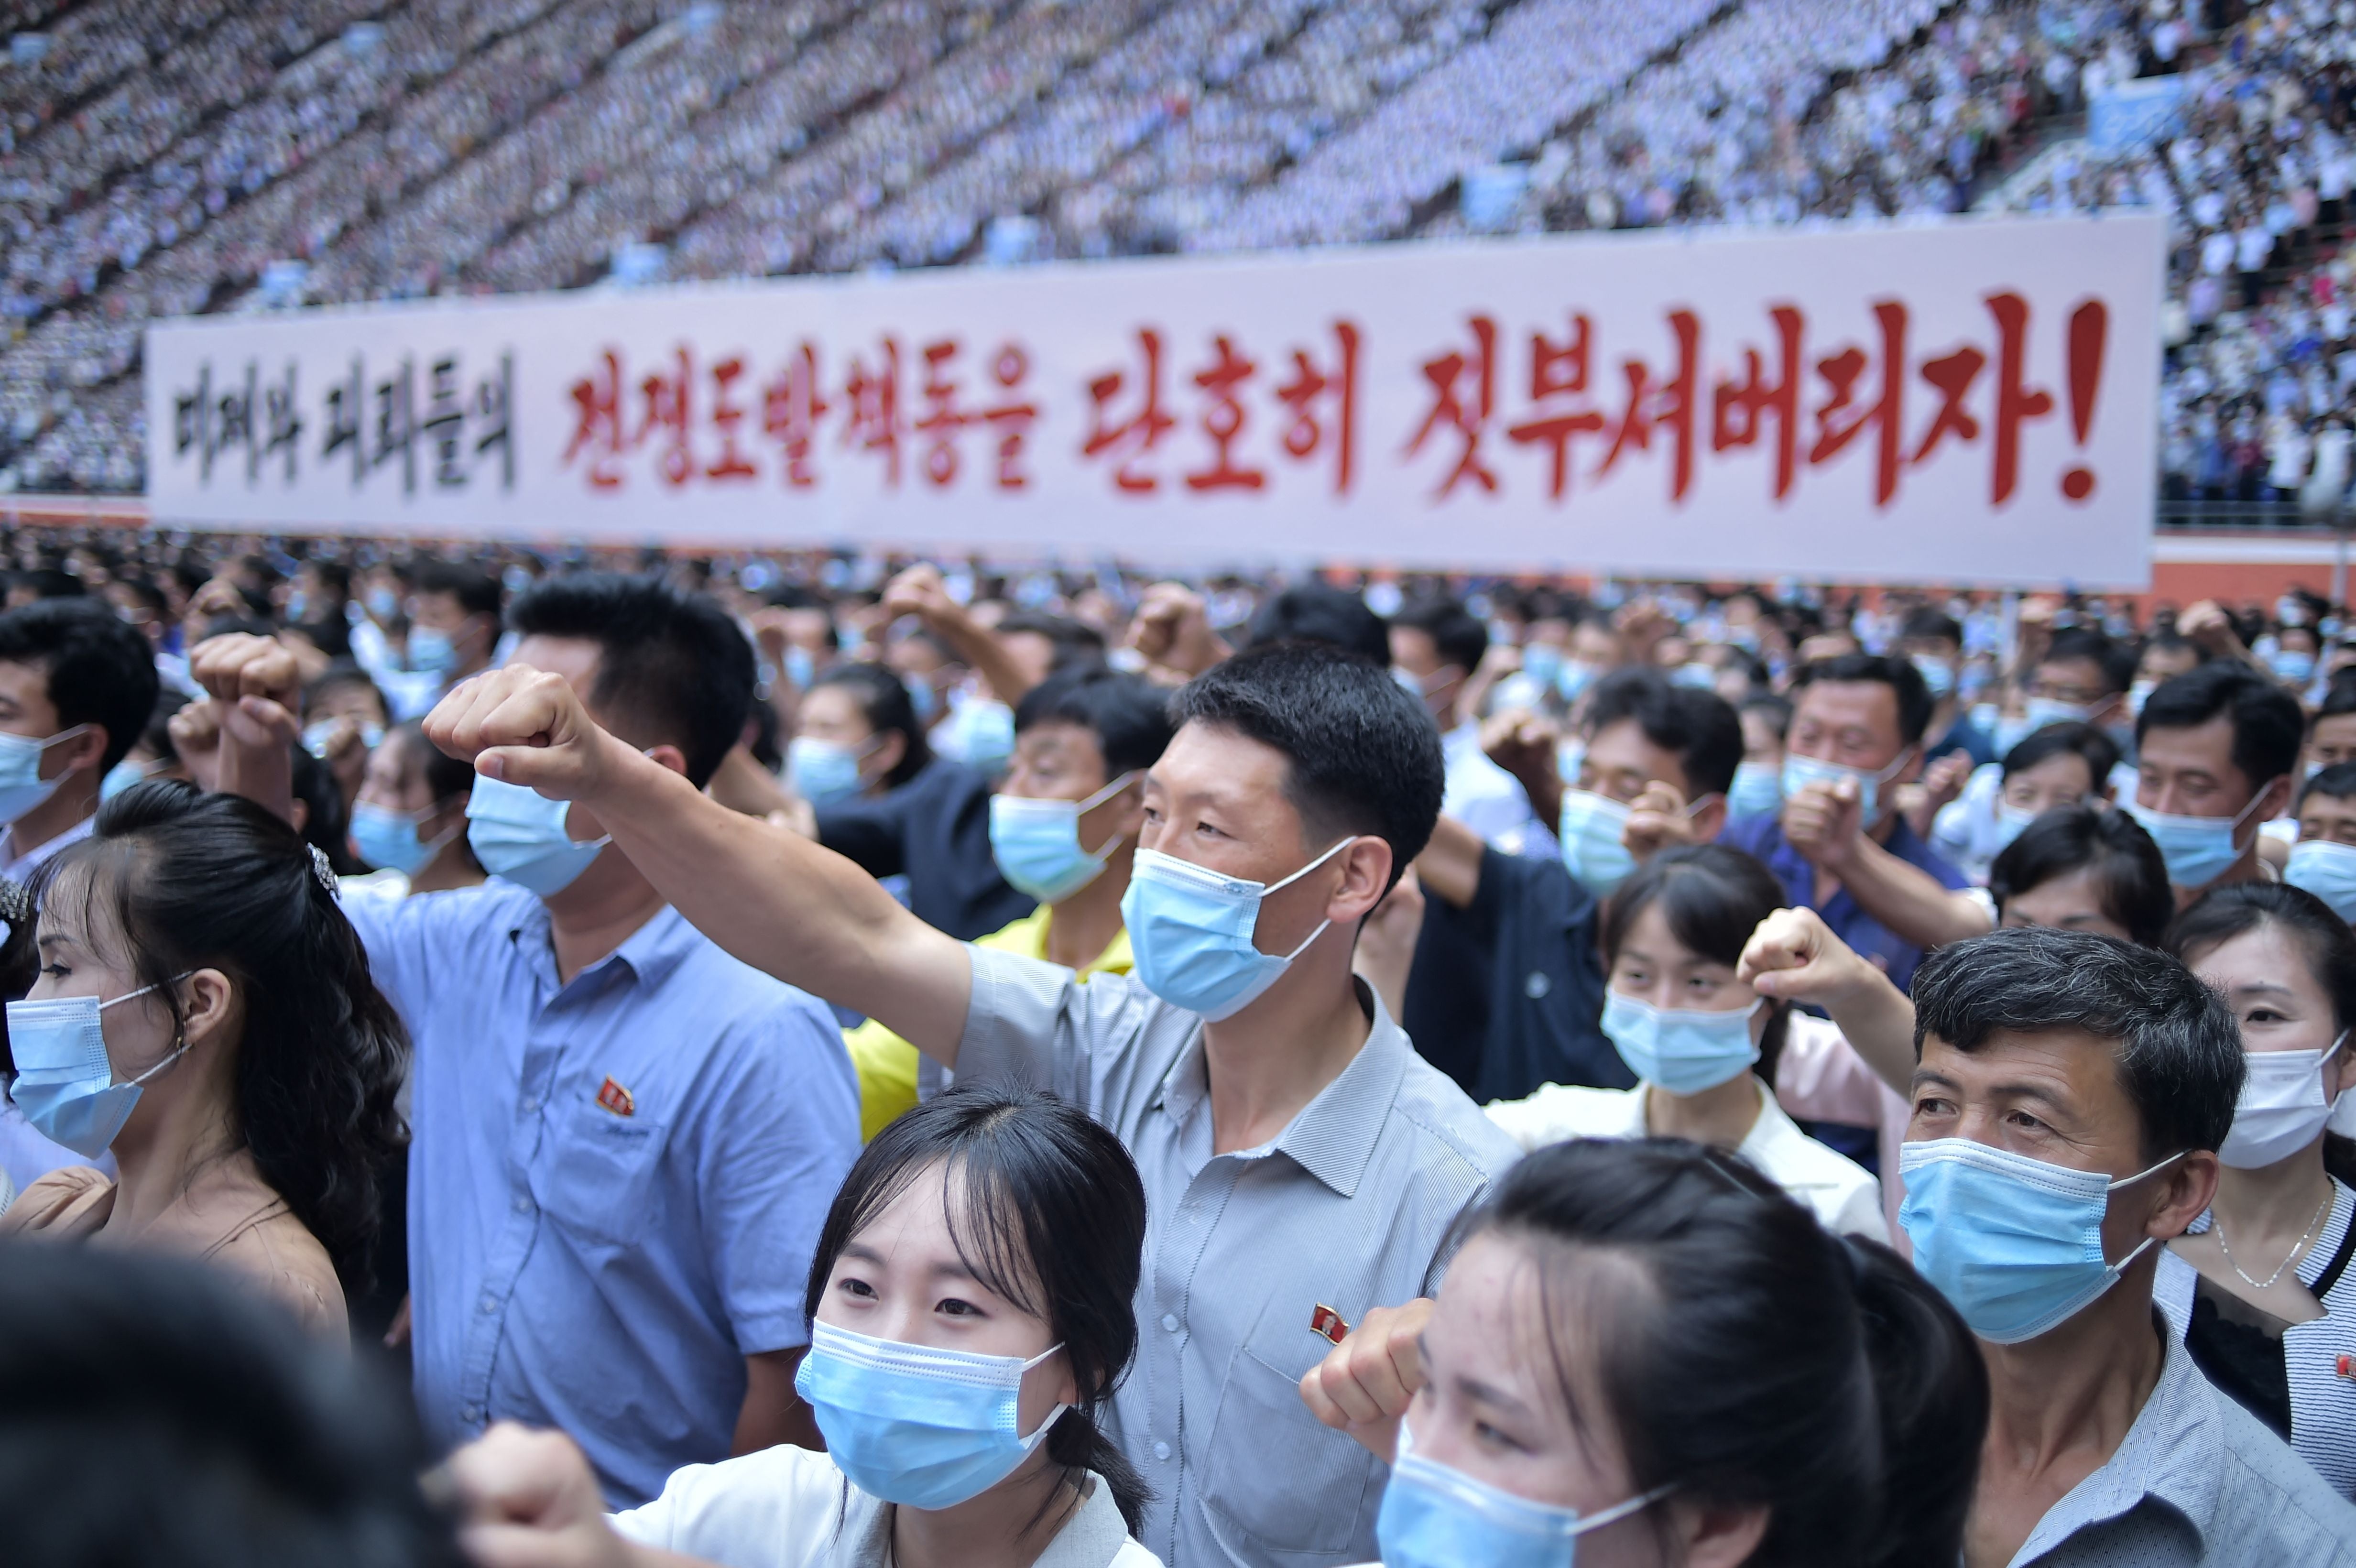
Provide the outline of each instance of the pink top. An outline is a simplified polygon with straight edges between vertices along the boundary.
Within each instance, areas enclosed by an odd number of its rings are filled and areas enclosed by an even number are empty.
[[[1903,1194],[1898,1155],[1911,1115],[1911,1104],[1874,1072],[1831,1021],[1795,1011],[1789,1015],[1785,1042],[1776,1068],[1776,1098],[1786,1112],[1798,1118],[1877,1128],[1881,1197],[1893,1246],[1911,1259],[1911,1247],[1898,1221]]]

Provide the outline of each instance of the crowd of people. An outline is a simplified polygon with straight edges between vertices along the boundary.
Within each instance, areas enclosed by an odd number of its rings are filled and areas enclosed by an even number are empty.
[[[2166,493],[2173,501],[2329,505],[2345,494],[2356,344],[2349,333],[2350,28],[2329,0],[1881,0],[1866,6],[1782,0],[1613,9],[1567,0],[1481,8],[1454,0],[1189,0],[1181,5],[935,3],[732,6],[638,0],[517,0],[489,7],[416,0],[379,11],[284,4],[230,16],[208,0],[153,7],[95,0],[20,24],[48,45],[1,69],[11,115],[0,131],[0,318],[21,336],[0,351],[0,464],[22,489],[136,490],[145,432],[136,371],[146,321],[205,310],[574,286],[605,277],[628,240],[662,240],[659,276],[696,279],[958,262],[989,252],[992,221],[1024,214],[1012,255],[1084,257],[1365,240],[1467,230],[1451,189],[1501,159],[1525,165],[1522,194],[1482,226],[1516,230],[1890,219],[1976,208],[2158,207],[2173,224],[2161,443]],[[2182,82],[2176,123],[2155,140],[2013,166],[2113,85],[2161,77]],[[263,273],[283,260],[305,268],[292,292]]]
[[[0,1453],[12,1561],[570,1563],[1500,1563],[2356,1564],[2356,624],[2301,590],[2269,605],[1396,577],[1184,581],[825,554],[578,555],[90,530],[0,539],[0,968],[9,1079],[0,1104]],[[140,1466],[129,1505],[69,1462],[91,1444]]]

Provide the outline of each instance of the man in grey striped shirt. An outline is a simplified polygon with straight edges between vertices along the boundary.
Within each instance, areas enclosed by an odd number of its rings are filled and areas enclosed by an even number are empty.
[[[1321,1566],[1370,1558],[1385,1471],[1363,1448],[1307,1413],[1297,1382],[1369,1307],[1431,1293],[1445,1264],[1452,1222],[1518,1155],[1466,1096],[1422,1060],[1350,965],[1357,931],[1430,836],[1442,791],[1441,747],[1429,714],[1379,667],[1330,647],[1292,644],[1250,651],[1204,675],[1173,699],[1177,733],[1144,784],[1145,819],[1124,912],[1138,973],[1080,981],[1057,966],[967,947],[915,919],[855,867],[815,844],[724,809],[595,727],[564,683],[511,665],[451,694],[427,722],[434,741],[496,777],[579,802],[685,916],[742,960],[879,1020],[948,1068],[1055,1087],[1119,1131],[1138,1162],[1148,1193],[1149,1230],[1139,1296],[1140,1363],[1118,1396],[1114,1429],[1156,1495],[1140,1539],[1175,1568]]]

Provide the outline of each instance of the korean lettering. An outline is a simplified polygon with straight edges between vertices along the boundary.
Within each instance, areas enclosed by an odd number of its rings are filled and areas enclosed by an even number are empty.
[[[817,485],[818,475],[810,465],[812,444],[820,421],[832,406],[822,395],[816,348],[805,338],[788,357],[786,364],[764,388],[764,433],[781,444],[786,457],[781,477],[789,487],[809,488]]]
[[[1129,383],[1128,373],[1117,368],[1091,379],[1087,386],[1091,401],[1090,425],[1081,448],[1082,455],[1093,459],[1111,453],[1118,460],[1112,475],[1115,487],[1125,494],[1151,494],[1159,488],[1158,477],[1137,467],[1175,424],[1175,419],[1163,411],[1162,398],[1162,334],[1146,326],[1136,333],[1141,366],[1138,375],[1136,411],[1125,421],[1108,423],[1109,409]]]
[[[1468,319],[1473,345],[1469,354],[1451,349],[1423,362],[1421,370],[1432,391],[1431,409],[1404,451],[1408,457],[1419,453],[1429,438],[1443,426],[1454,432],[1460,443],[1456,462],[1432,496],[1443,499],[1468,477],[1492,495],[1498,489],[1498,477],[1481,459],[1480,443],[1494,408],[1497,326],[1493,317],[1476,315]]]
[[[1334,462],[1333,495],[1348,495],[1354,479],[1356,436],[1358,369],[1361,331],[1354,322],[1339,318],[1332,324],[1336,346],[1331,370],[1321,369],[1303,348],[1291,350],[1292,374],[1274,389],[1278,400],[1293,415],[1281,438],[1283,451],[1295,461],[1306,462],[1331,442]],[[1330,413],[1321,418],[1320,404],[1330,397],[1333,406]]]
[[[372,471],[398,456],[402,464],[402,491],[405,496],[414,493],[416,483],[415,444],[418,430],[415,414],[412,359],[403,357],[397,373],[374,384],[374,437],[368,464]]]
[[[320,454],[323,461],[333,458],[339,450],[350,449],[351,484],[356,490],[364,483],[368,470],[365,444],[362,438],[364,370],[360,357],[355,356],[351,362],[348,378],[328,388],[326,400],[325,439]]]

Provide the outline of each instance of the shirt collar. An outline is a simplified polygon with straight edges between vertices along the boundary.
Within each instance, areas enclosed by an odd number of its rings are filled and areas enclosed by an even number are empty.
[[[652,989],[664,983],[701,938],[674,908],[665,904],[610,954],[580,970],[568,986],[617,963],[627,966],[640,984]],[[551,918],[543,901],[531,896],[509,932],[510,939],[547,964],[552,976],[555,974]]]
[[[2041,1553],[2092,1525],[2126,1515],[2149,1498],[2179,1514],[2201,1539],[2203,1557],[2215,1531],[2222,1486],[2224,1452],[2216,1409],[2217,1395],[2156,1311],[2152,1318],[2163,1348],[2163,1366],[2152,1392],[2109,1460],[2078,1485],[2040,1521],[2022,1552],[2036,1544]],[[2049,1520],[2058,1528],[2051,1538],[2040,1543]]]
[[[1343,1198],[1354,1196],[1401,1083],[1412,1047],[1372,988],[1354,975],[1354,987],[1373,1019],[1366,1042],[1336,1078],[1319,1092],[1268,1148],[1283,1153]],[[1160,1099],[1163,1110],[1183,1125],[1208,1094],[1202,1026],[1197,1022],[1163,1080]]]

